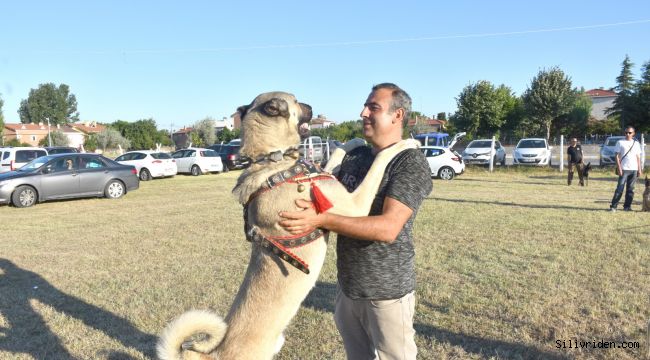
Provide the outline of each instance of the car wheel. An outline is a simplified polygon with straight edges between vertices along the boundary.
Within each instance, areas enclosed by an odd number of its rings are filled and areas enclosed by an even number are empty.
[[[454,171],[451,167],[445,166],[440,169],[438,175],[440,179],[447,180],[451,180],[453,179],[455,175]]]
[[[193,165],[191,169],[191,174],[194,176],[198,176],[202,174],[200,167],[196,165]]]
[[[30,207],[36,203],[37,195],[35,189],[29,186],[24,185],[19,187],[12,193],[12,202],[14,206],[19,208]]]
[[[145,168],[143,168],[142,170],[141,168],[140,174],[139,176],[141,181],[148,181],[152,179],[150,172]]]
[[[112,199],[116,199],[121,197],[123,196],[125,192],[125,187],[124,185],[121,181],[117,180],[111,180],[106,186],[104,191],[105,197]]]

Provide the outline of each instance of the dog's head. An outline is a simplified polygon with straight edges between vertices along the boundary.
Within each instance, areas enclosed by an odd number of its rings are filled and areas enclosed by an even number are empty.
[[[591,164],[590,162],[586,164],[583,169],[583,175],[584,177],[588,177],[589,175],[589,173],[592,168]]]
[[[257,96],[252,103],[238,108],[241,120],[241,132],[242,146],[240,151],[241,155],[253,158],[279,150],[284,150],[299,143],[302,136],[307,135],[307,126],[311,120],[312,116],[311,106],[298,102],[294,95],[283,92],[269,92]]]

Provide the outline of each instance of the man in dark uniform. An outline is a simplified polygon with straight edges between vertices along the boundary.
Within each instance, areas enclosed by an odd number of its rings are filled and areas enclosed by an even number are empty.
[[[574,168],[578,171],[579,181],[580,186],[584,186],[583,171],[583,154],[581,146],[578,142],[576,137],[571,139],[570,144],[567,151],[568,157],[568,177],[567,181],[569,186],[571,185],[574,174]]]

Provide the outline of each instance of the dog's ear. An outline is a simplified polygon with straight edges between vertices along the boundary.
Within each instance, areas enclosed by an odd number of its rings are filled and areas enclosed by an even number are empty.
[[[276,116],[281,116],[285,118],[289,118],[289,114],[288,103],[283,99],[277,98],[273,98],[266,102],[263,107],[263,111],[266,115],[275,117]]]
[[[299,103],[301,110],[301,116],[299,120],[299,125],[306,123],[309,123],[311,120],[313,115],[311,106],[303,103]]]
[[[240,119],[244,119],[243,118],[249,109],[250,109],[251,105],[243,105],[239,107],[238,106],[237,111],[240,115]]]

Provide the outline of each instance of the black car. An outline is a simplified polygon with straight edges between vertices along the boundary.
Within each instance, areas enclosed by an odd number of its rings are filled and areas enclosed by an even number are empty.
[[[243,159],[239,154],[240,149],[240,145],[226,144],[216,144],[209,147],[208,148],[212,149],[218,152],[224,166],[224,171],[238,169],[242,169],[247,168],[250,164],[250,159]]]
[[[77,153],[79,152],[76,148],[72,147],[56,146],[52,146],[54,147],[45,147],[49,155],[59,154],[68,153]]]

